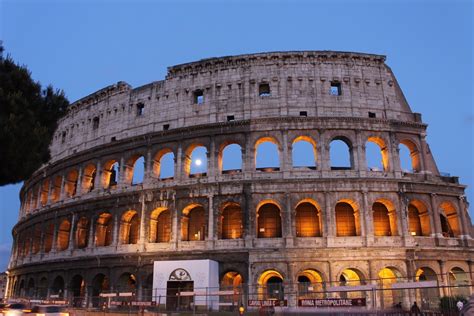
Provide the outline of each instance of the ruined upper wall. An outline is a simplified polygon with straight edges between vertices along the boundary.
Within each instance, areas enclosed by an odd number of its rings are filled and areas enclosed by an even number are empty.
[[[264,53],[205,59],[200,61],[169,67],[166,78],[134,89],[123,81],[102,89],[72,104],[66,116],[60,121],[51,145],[52,162],[78,152],[113,141],[157,131],[226,121],[232,118],[236,120],[281,116],[346,117],[368,117],[370,113],[377,118],[406,121],[419,121],[419,116],[412,113],[390,68],[384,63],[385,56],[343,52],[317,51]],[[330,95],[331,83],[340,83],[341,95]],[[259,96],[259,87],[262,83],[270,86],[270,95]],[[202,91],[204,99],[202,104],[196,103],[196,91]],[[138,104],[143,104],[143,111],[138,109]]]

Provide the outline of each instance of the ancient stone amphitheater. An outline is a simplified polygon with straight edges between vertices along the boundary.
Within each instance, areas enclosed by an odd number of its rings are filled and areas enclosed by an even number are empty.
[[[303,51],[252,54],[208,59],[169,67],[166,79],[135,88],[123,82],[108,86],[73,103],[59,125],[50,146],[52,158],[25,183],[21,191],[22,204],[18,224],[13,228],[14,244],[9,269],[9,297],[80,299],[83,306],[97,305],[97,297],[106,292],[132,292],[136,301],[149,301],[161,295],[175,296],[178,286],[192,292],[200,288],[219,288],[221,294],[230,287],[237,294],[231,297],[232,304],[258,304],[267,300],[278,300],[281,305],[297,306],[301,298],[367,297],[367,305],[387,306],[400,300],[405,308],[416,299],[427,306],[438,304],[434,298],[445,295],[469,294],[474,266],[472,228],[463,186],[457,178],[440,174],[426,140],[426,128],[420,114],[412,112],[384,56],[349,52]],[[420,290],[400,292],[386,291],[376,303],[372,291],[399,287],[413,288],[416,281],[424,287]],[[368,167],[367,149],[377,146],[381,168]],[[402,168],[400,155],[404,147],[409,154],[410,168]],[[346,154],[348,164],[338,165],[332,156]],[[176,303],[172,296],[166,304],[189,304],[189,298]],[[275,164],[262,162],[267,155],[274,155]],[[311,163],[298,165],[294,162],[308,156]],[[336,145],[346,147],[346,152],[332,150]],[[135,180],[139,169],[143,170],[143,179]],[[200,149],[204,154],[199,160],[195,157]],[[359,292],[349,292],[351,285]],[[298,148],[310,148],[302,153]]]

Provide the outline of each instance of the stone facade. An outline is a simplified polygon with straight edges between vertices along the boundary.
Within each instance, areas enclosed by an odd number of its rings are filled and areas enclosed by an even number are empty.
[[[19,223],[13,228],[14,244],[9,269],[9,297],[27,296],[44,297],[52,294],[68,297],[93,297],[106,290],[118,290],[131,285],[143,299],[151,289],[153,260],[211,259],[219,262],[219,273],[223,280],[230,272],[240,275],[240,282],[264,286],[272,276],[291,287],[304,275],[311,282],[337,283],[350,276],[343,271],[350,270],[364,283],[378,282],[382,269],[390,269],[397,278],[418,281],[421,275],[431,275],[441,285],[450,285],[461,274],[471,283],[474,266],[472,230],[463,187],[456,177],[441,176],[426,141],[426,127],[419,114],[412,112],[384,56],[343,52],[310,51],[265,53],[209,59],[170,67],[166,79],[133,89],[123,81],[102,89],[72,104],[59,124],[51,145],[52,159],[23,184]],[[279,167],[259,168],[255,162],[259,147],[264,141],[275,145],[278,152]],[[291,159],[294,145],[301,141],[311,144],[314,152],[314,166],[296,167]],[[350,166],[336,167],[331,164],[331,143],[336,140],[344,141],[349,151]],[[242,154],[242,168],[224,171],[225,147],[238,144]],[[190,171],[193,150],[200,145],[207,149],[207,171],[195,174]],[[382,170],[367,169],[366,142],[374,143],[379,146],[383,164]],[[174,176],[165,178],[160,176],[162,158],[167,154],[173,155]],[[401,143],[410,151],[412,171],[402,170],[399,152]],[[137,185],[132,182],[136,162],[141,156],[144,161],[144,180]]]

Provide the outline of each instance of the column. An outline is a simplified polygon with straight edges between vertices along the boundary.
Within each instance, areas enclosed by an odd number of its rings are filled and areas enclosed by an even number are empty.
[[[61,186],[60,190],[59,199],[58,199],[59,201],[64,200],[65,196],[65,186],[66,180],[64,175],[62,175],[61,178]]]
[[[92,191],[96,191],[102,188],[102,182],[103,172],[100,160],[97,162],[96,169],[96,173],[94,181],[94,190]]]
[[[119,177],[117,186],[120,187],[124,186],[125,185],[125,181],[126,179],[125,174],[126,170],[125,161],[123,157],[120,158],[119,169]]]
[[[401,230],[399,233],[402,237],[406,245],[406,238],[407,236],[411,236],[408,230],[408,221],[407,217],[408,211],[408,201],[403,192],[398,192],[399,200],[399,220],[398,220],[400,224],[399,226]]]
[[[364,236],[363,231],[365,232],[367,242],[372,243],[374,239],[373,213],[371,208],[368,202],[368,192],[366,189],[362,191],[363,205],[364,209],[363,212],[359,212],[364,214],[364,219],[361,221],[363,225],[360,226],[365,226],[361,231],[361,236]]]
[[[447,279],[446,262],[443,260],[438,260],[439,266],[440,266],[440,270],[441,276],[440,274],[441,281],[442,282],[440,282],[442,286],[447,286]],[[445,296],[449,295],[448,294],[448,289],[444,287],[441,290],[441,291],[440,295]]]
[[[207,239],[212,241],[215,240],[214,235],[214,214],[213,199],[213,195],[212,193],[208,195],[208,202],[209,206],[208,211],[208,234]]]
[[[361,176],[366,174],[367,169],[366,156],[365,151],[366,153],[366,145],[365,138],[363,141],[360,134],[357,130],[356,135],[356,143],[354,147],[356,147],[357,151],[358,160],[358,164],[356,165],[354,160],[354,164],[353,168],[359,171],[359,173]]]
[[[54,222],[54,226],[52,242],[52,247],[50,252],[55,253],[57,249],[57,242],[58,228],[59,228],[57,216],[55,216]]]
[[[83,170],[82,166],[81,168],[80,166],[78,169],[78,175],[76,183],[76,189],[74,195],[75,196],[81,195],[83,193],[82,188],[82,182],[83,174],[82,176]]]
[[[245,148],[243,148],[242,157],[243,166],[242,166],[244,174],[245,173],[252,173],[256,167],[254,159],[255,155],[255,147],[254,149],[251,142],[251,138],[249,134],[246,134],[245,143]]]
[[[395,172],[396,176],[400,177],[401,175],[401,169],[399,152],[399,148],[398,143],[396,139],[396,137],[391,131],[389,134],[389,148],[390,162],[392,163],[391,168],[392,171]]]
[[[330,144],[326,142],[328,141],[327,139],[323,137],[323,133],[321,136],[321,141],[324,143],[320,143],[319,148],[319,150],[320,154],[318,155],[320,160],[320,169],[323,171],[329,171],[331,170],[330,159]]]
[[[174,156],[174,173],[173,177],[176,179],[182,179],[182,168],[183,170],[182,163],[182,148],[181,143],[179,143],[176,154],[176,156]]]
[[[431,218],[433,219],[433,223],[432,230],[433,228],[432,235],[434,234],[434,236],[443,237],[442,232],[440,217],[439,210],[437,206],[437,200],[436,195],[437,194],[434,193],[430,194],[431,210]],[[431,225],[431,220],[430,223]]]
[[[89,248],[93,248],[95,245],[94,241],[95,227],[96,216],[93,216],[88,224],[89,226],[88,235],[88,240],[87,247]]]
[[[143,184],[150,182],[152,178],[153,173],[152,162],[152,155],[151,150],[152,149],[148,148],[147,149],[145,160],[145,165]]]
[[[118,245],[119,233],[119,227],[121,223],[121,221],[119,221],[119,215],[117,214],[112,213],[113,215],[113,224],[114,222],[113,231],[113,241],[112,245],[116,246]]]
[[[140,218],[139,235],[139,239],[138,243],[141,250],[145,252],[146,234],[146,226],[147,220],[146,203],[145,205],[146,197],[146,193],[142,193],[140,197],[141,207]]]
[[[68,250],[70,250],[70,251],[74,249],[74,235],[77,218],[77,214],[75,213],[73,213],[71,221],[71,225],[70,229],[68,245]]]
[[[460,232],[461,238],[468,239],[471,237],[470,234],[469,220],[466,216],[468,211],[467,209],[466,202],[466,197],[464,196],[459,196],[458,199],[458,206],[460,226]]]
[[[209,177],[213,177],[217,175],[218,173],[217,168],[218,170],[217,161],[217,154],[215,144],[215,140],[213,136],[210,141],[210,147],[207,154],[208,161],[207,176]]]
[[[421,151],[420,156],[420,171],[427,171],[426,154],[428,152],[427,148],[426,139],[426,133],[424,132],[422,132],[419,138],[421,147],[419,150]]]
[[[280,163],[281,171],[287,171],[291,170],[292,166],[291,165],[291,157],[289,153],[292,153],[289,149],[288,138],[287,132],[283,132],[282,138],[282,142],[281,147],[282,151],[280,154]]]
[[[334,209],[331,205],[331,199],[330,192],[325,191],[327,192],[324,192],[325,200],[326,221],[325,225],[327,228],[327,237],[335,237],[336,235],[336,224],[337,226]]]

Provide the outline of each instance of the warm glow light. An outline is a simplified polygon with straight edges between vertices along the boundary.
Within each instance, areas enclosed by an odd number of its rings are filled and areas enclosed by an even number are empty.
[[[196,159],[195,164],[195,165],[199,166],[203,163],[202,162],[200,159]]]
[[[412,237],[413,236],[416,236],[416,232],[411,232]]]

